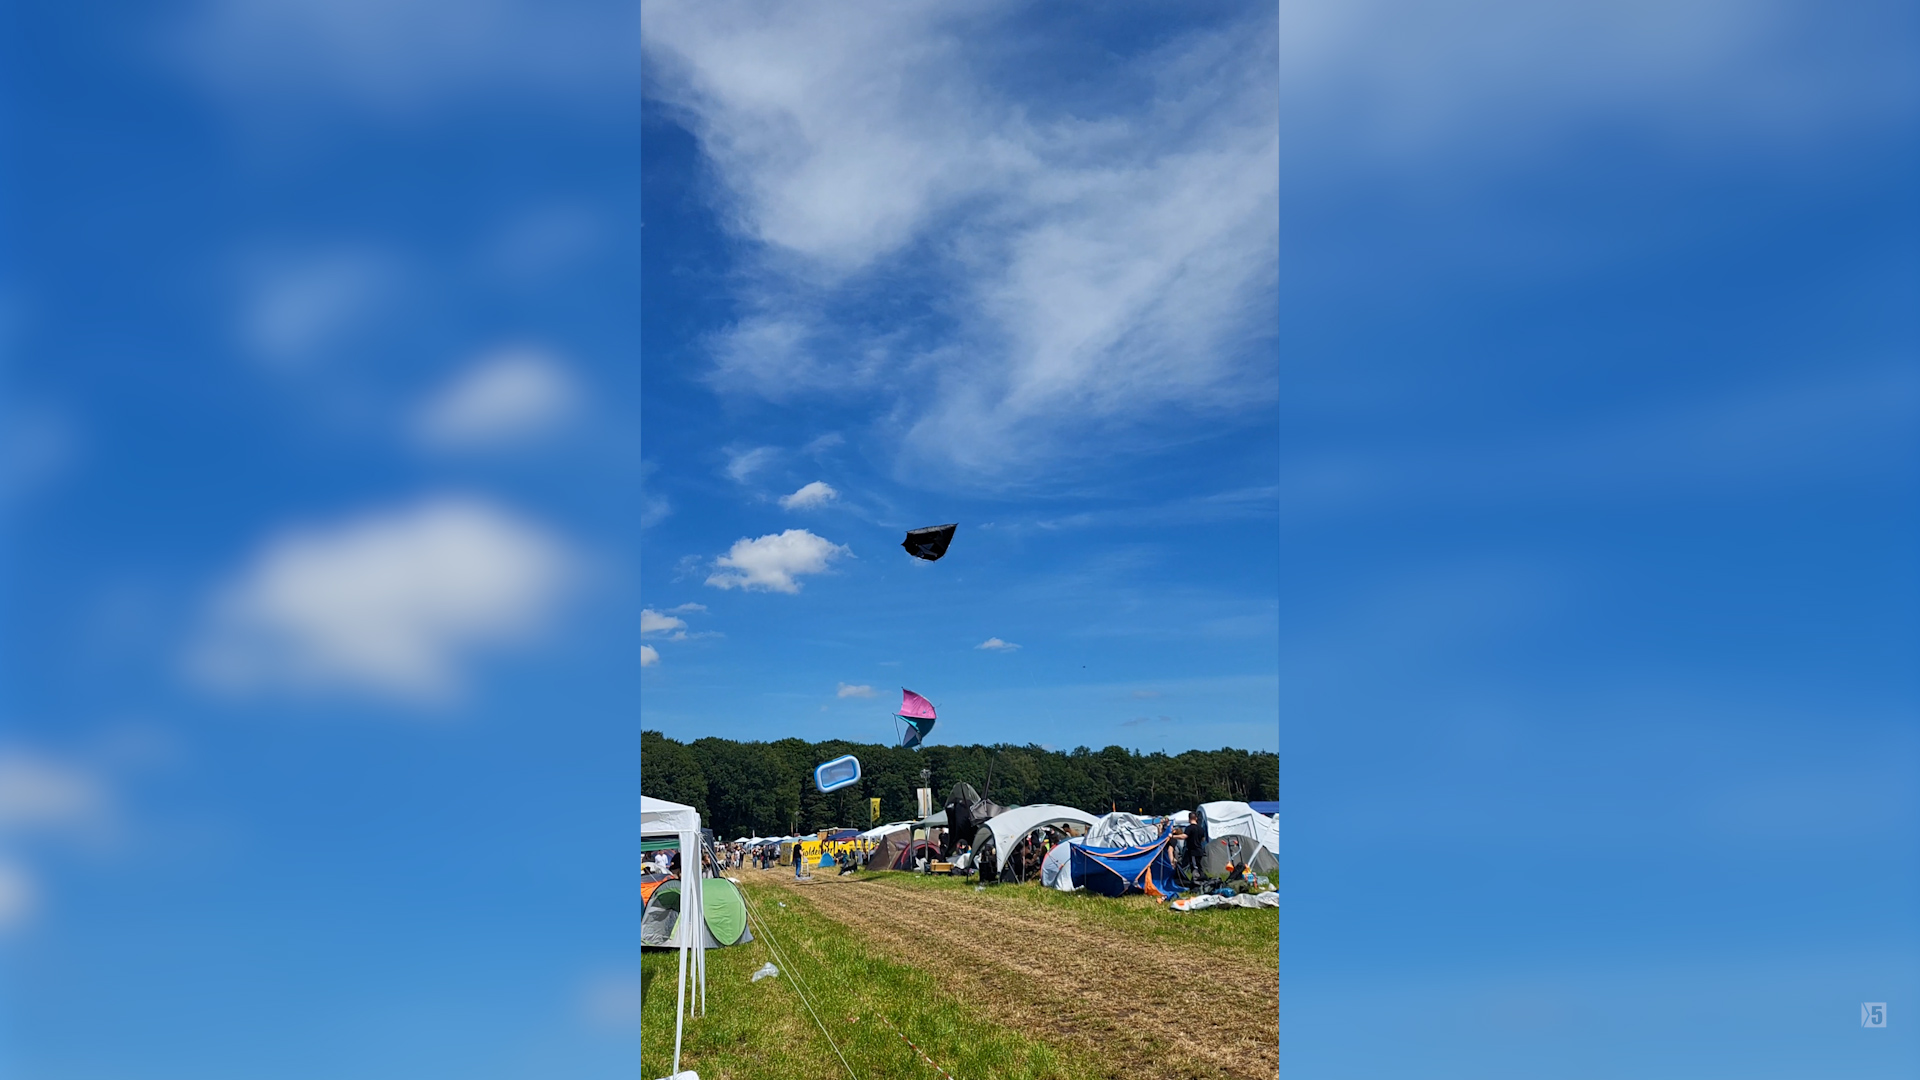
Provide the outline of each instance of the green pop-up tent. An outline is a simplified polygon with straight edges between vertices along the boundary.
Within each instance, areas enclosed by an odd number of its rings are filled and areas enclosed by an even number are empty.
[[[706,948],[724,947],[751,941],[744,902],[736,886],[726,878],[708,878],[701,881],[704,913],[702,942]],[[642,921],[642,947],[676,948],[680,946],[683,921],[680,881],[665,881],[655,889],[645,908]]]

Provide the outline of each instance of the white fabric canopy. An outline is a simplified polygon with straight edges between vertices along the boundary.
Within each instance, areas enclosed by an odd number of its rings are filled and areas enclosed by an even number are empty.
[[[1225,836],[1244,836],[1252,838],[1277,858],[1279,841],[1278,823],[1274,817],[1254,812],[1246,802],[1221,801],[1202,804],[1199,808],[1204,816],[1209,840]]]
[[[1049,804],[1039,804],[1010,809],[988,820],[983,827],[991,832],[996,846],[996,872],[1003,870],[1012,849],[1025,834],[1041,826],[1052,824],[1079,824],[1090,828],[1098,820],[1092,815],[1068,806]]]
[[[863,840],[877,840],[893,833],[913,828],[917,823],[910,820],[881,825],[863,832],[856,838]]]
[[[683,916],[690,912],[696,926],[705,909],[700,869],[702,862],[700,816],[693,807],[642,795],[642,837],[675,835],[679,842],[681,865],[681,899]],[[704,935],[696,933],[680,934],[678,993],[673,1071],[679,1073],[683,1020],[693,1005],[686,994],[688,969],[691,961],[697,987],[700,1012],[705,1013],[705,956]]]

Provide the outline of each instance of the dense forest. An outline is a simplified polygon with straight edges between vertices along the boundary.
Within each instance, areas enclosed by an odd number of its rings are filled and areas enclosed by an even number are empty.
[[[984,796],[1007,806],[1055,802],[1099,814],[1115,809],[1148,814],[1166,813],[1214,800],[1272,800],[1278,797],[1278,755],[1230,749],[1144,754],[1113,745],[1097,752],[1082,746],[1066,753],[1029,745],[928,746],[917,750],[842,741],[810,742],[798,739],[750,743],[708,736],[685,744],[650,731],[642,733],[642,793],[694,806],[719,836],[774,835],[869,824],[869,798],[881,799],[880,821],[912,819],[921,768],[930,769],[936,809],[955,782],[969,782]],[[850,752],[861,760],[862,782],[827,795],[813,787],[812,772],[817,764]]]

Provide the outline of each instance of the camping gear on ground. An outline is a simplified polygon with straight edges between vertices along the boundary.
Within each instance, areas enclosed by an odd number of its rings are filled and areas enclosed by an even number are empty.
[[[1230,906],[1252,908],[1279,908],[1279,895],[1276,891],[1257,894],[1242,893],[1232,894],[1232,890],[1223,890],[1219,893],[1203,893],[1173,900],[1168,906],[1176,911],[1185,912],[1200,910],[1212,907]]]
[[[702,835],[700,816],[692,807],[642,795],[642,838],[672,836],[677,838],[681,853],[699,852]],[[692,1004],[687,997],[687,979],[690,962],[694,973],[700,1013],[705,1014],[705,951],[704,934],[682,934],[678,942],[679,958],[673,1068],[677,1075],[679,1071],[684,1019]],[[697,909],[701,906],[703,895],[702,880],[696,870],[684,884],[687,904]],[[652,894],[655,901],[666,887],[662,885]],[[697,867],[697,856],[690,862]]]
[[[859,782],[861,778],[861,766],[856,756],[848,754],[825,762],[817,766],[814,773],[815,782],[818,790],[824,793],[832,792]]]
[[[988,819],[975,834],[973,846],[977,855],[981,856],[980,868],[983,878],[988,876],[990,868],[992,879],[998,879],[1005,870],[1015,849],[1027,836],[1049,825],[1079,826],[1083,830],[1099,820],[1092,815],[1068,806],[1053,804],[1038,804],[1009,809]],[[990,841],[997,855],[991,864],[983,858]],[[1026,875],[1016,874],[1023,880]]]
[[[945,555],[957,529],[957,523],[909,530],[906,534],[902,546],[911,556],[928,561],[936,561]]]
[[[1229,876],[1235,867],[1262,872],[1277,872],[1278,824],[1274,818],[1256,812],[1245,802],[1220,801],[1202,804],[1199,808],[1206,833],[1207,844],[1196,863],[1203,873],[1214,878]]]
[[[920,745],[934,726],[937,718],[934,707],[930,701],[917,693],[903,688],[901,705],[895,715],[897,720],[905,722],[906,727],[903,731],[896,725],[899,736],[899,746],[910,748]]]
[[[1169,850],[1171,842],[1171,826],[1166,826],[1152,844],[1110,848],[1094,848],[1082,843],[1070,845],[1070,871],[1073,884],[1103,895],[1118,897],[1138,890],[1161,900],[1181,890],[1175,880],[1175,871]]]
[[[1144,818],[1127,812],[1115,812],[1100,816],[1088,830],[1086,836],[1087,843],[1096,847],[1112,847],[1133,846],[1150,843],[1158,836],[1162,828],[1162,820],[1158,818]]]
[[[744,903],[736,886],[726,878],[711,878],[700,882],[704,911],[699,938],[702,948],[721,948],[752,941]],[[643,947],[679,947],[686,933],[685,904],[680,881],[676,880],[660,884],[642,912],[641,943]]]
[[[776,977],[779,973],[777,968],[772,962],[767,962],[753,973],[750,980],[752,982],[757,982],[764,978],[771,977]]]

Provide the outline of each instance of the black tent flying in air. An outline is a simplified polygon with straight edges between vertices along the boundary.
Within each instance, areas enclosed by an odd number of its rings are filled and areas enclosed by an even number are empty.
[[[936,561],[946,554],[957,528],[957,523],[918,529],[908,531],[902,545],[907,552],[915,557],[929,561]]]

